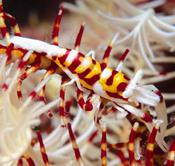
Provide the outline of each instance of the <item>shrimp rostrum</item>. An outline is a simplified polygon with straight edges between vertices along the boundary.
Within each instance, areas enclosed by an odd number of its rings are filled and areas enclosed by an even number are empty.
[[[164,100],[159,90],[154,85],[141,85],[140,81],[143,75],[143,70],[138,70],[133,78],[128,78],[122,71],[123,63],[129,51],[128,49],[121,55],[118,66],[114,69],[108,67],[108,61],[112,46],[117,36],[116,34],[107,47],[104,54],[101,62],[96,61],[93,57],[91,53],[87,53],[86,55],[79,51],[80,44],[85,25],[81,25],[79,32],[76,39],[74,49],[68,49],[59,46],[59,29],[64,7],[61,6],[54,24],[52,36],[52,44],[51,44],[38,40],[22,37],[18,26],[14,17],[4,12],[1,4],[0,28],[3,38],[0,45],[0,54],[8,56],[8,62],[18,59],[22,61],[25,54],[31,51],[29,58],[25,63],[28,67],[19,79],[17,87],[19,97],[22,96],[20,89],[23,78],[24,79],[31,73],[41,69],[46,69],[45,77],[53,73],[64,74],[69,78],[69,82],[63,83],[62,89],[63,91],[64,85],[76,84],[77,100],[78,104],[83,110],[88,111],[94,110],[93,109],[92,97],[94,94],[100,96],[99,112],[103,109],[106,103],[111,103],[113,109],[127,113],[132,114],[145,123],[150,131],[152,130],[153,126],[152,124],[153,118],[150,114],[149,111],[155,108],[157,119],[162,120],[159,134],[164,135],[167,125],[166,109],[165,108]],[[5,21],[8,20],[11,24],[13,35],[9,35]],[[164,149],[165,143],[157,138],[159,145]],[[39,97],[44,98],[44,93],[41,93]],[[84,97],[85,92],[88,96],[85,101]],[[23,64],[21,68],[24,66],[24,62]]]

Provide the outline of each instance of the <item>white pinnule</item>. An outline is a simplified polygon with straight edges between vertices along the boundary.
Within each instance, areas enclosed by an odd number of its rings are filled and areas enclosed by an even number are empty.
[[[31,100],[29,101],[30,96],[24,96],[23,100],[18,100],[16,93],[16,87],[17,79],[19,75],[22,71],[17,68],[20,62],[19,61],[6,65],[7,57],[1,54],[0,75],[0,87],[1,85],[0,92],[0,134],[0,165],[5,166],[16,165],[19,158],[27,152],[30,145],[33,133],[32,127],[39,125],[40,121],[39,116],[43,113],[47,111],[52,107],[58,104],[59,99],[56,100],[48,104],[44,104],[43,102]],[[44,86],[48,80],[48,79],[38,84],[36,90],[40,90]],[[27,83],[30,84],[30,82]]]
[[[103,16],[111,20],[116,23],[117,26],[122,28],[123,30],[124,28],[123,34],[121,31],[121,36],[122,36],[116,43],[116,45],[124,45],[128,47],[132,50],[137,50],[142,56],[146,63],[153,72],[154,70],[154,75],[158,72],[152,64],[152,60],[156,59],[156,56],[154,54],[153,47],[150,45],[158,45],[168,49],[172,51],[174,50],[174,46],[175,40],[174,41],[175,33],[175,28],[171,22],[167,20],[169,18],[163,17],[163,18],[155,13],[153,9],[149,8],[145,10],[142,10],[129,3],[129,2],[125,0],[121,2],[116,0],[114,2],[117,4],[120,9],[124,11],[124,12],[123,16],[113,16],[104,14],[104,12],[98,12]]]

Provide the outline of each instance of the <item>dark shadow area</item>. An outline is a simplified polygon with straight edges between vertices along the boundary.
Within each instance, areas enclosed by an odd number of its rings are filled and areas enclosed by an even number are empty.
[[[18,23],[23,25],[27,24],[29,20],[29,16],[33,13],[35,13],[37,16],[40,21],[56,18],[55,17],[58,11],[59,5],[64,1],[68,2],[72,2],[75,0],[24,0],[26,1],[20,0],[3,0],[4,8],[5,11],[11,14],[16,17]]]

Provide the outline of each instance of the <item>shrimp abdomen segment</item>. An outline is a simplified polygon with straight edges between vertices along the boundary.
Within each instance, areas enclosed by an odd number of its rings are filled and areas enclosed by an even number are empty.
[[[128,81],[128,80],[124,75],[122,72],[118,72],[110,68],[106,68],[101,72],[100,77],[98,81],[98,86],[97,85],[97,83],[95,84],[94,89],[96,92],[96,94],[98,90],[97,86],[98,87],[100,87],[99,92],[99,93],[103,93],[110,98],[123,98],[122,93],[125,89],[127,85]]]

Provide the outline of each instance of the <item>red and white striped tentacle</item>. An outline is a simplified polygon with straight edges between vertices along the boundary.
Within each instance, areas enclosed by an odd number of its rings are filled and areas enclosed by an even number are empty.
[[[135,159],[135,145],[134,141],[135,143],[136,134],[139,124],[140,123],[135,122],[129,136],[128,148],[129,156],[130,165],[133,166],[137,165],[136,164]]]
[[[72,130],[71,123],[68,122],[67,125],[68,130],[70,139],[72,144],[72,147],[74,151],[75,157],[77,161],[80,166],[84,166],[84,165],[81,155],[78,145],[76,141],[75,135],[74,134]]]
[[[153,166],[153,156],[154,146],[155,140],[158,130],[160,126],[161,121],[157,121],[153,128],[151,133],[150,134],[149,138],[148,139],[148,143],[146,149],[146,159],[145,164],[148,166]]]
[[[102,127],[102,131],[101,146],[101,166],[107,166],[107,142],[106,131],[106,127],[104,126]]]
[[[59,10],[58,14],[55,20],[52,33],[52,44],[57,45],[59,45],[59,35],[60,25],[62,18],[64,9],[62,5]]]
[[[174,166],[175,154],[175,142],[174,140],[170,147],[167,157],[166,166]]]
[[[37,136],[40,146],[40,151],[44,162],[45,166],[49,166],[49,162],[47,154],[46,155],[46,151],[42,138],[41,133],[38,131],[36,132]]]

